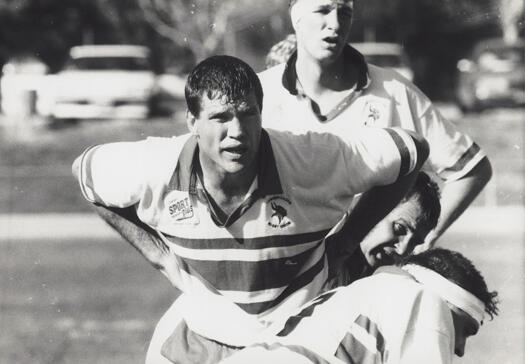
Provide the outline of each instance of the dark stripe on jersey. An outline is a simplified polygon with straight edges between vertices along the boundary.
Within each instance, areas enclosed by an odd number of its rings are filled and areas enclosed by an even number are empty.
[[[350,333],[347,333],[341,342],[335,354],[336,357],[348,363],[373,364],[383,363],[383,357],[385,344],[383,336],[379,331],[377,325],[369,320],[367,317],[360,315],[355,321],[355,323],[363,328],[372,336],[376,338],[376,346],[377,352],[375,353],[370,351],[357,339]]]
[[[185,267],[190,266],[196,271],[207,281],[218,290],[228,290],[249,292],[287,286],[299,273],[307,261],[322,242],[320,242],[313,247],[297,255],[278,259],[272,259],[257,261],[228,261],[195,260],[182,257],[178,257],[185,263]]]
[[[474,142],[471,146],[460,158],[452,167],[447,168],[442,172],[448,173],[452,173],[460,171],[465,167],[467,163],[473,159],[476,154],[480,151],[480,147],[475,143]]]
[[[279,343],[275,343],[269,344],[262,343],[260,344],[256,344],[252,347],[262,347],[269,351],[276,350],[282,347],[287,348],[287,349],[296,353],[310,360],[314,364],[331,364],[327,360],[310,350],[305,347],[297,345],[284,345]],[[253,363],[257,362],[256,358],[253,358]],[[278,361],[279,364],[282,361]]]
[[[368,333],[376,338],[376,347],[378,351],[382,354],[385,348],[385,342],[383,336],[379,330],[378,326],[367,317],[362,315],[358,315],[360,316],[355,320],[355,323],[365,329]]]
[[[400,166],[399,177],[405,176],[409,172],[410,164],[410,153],[407,146],[402,138],[398,135],[396,131],[386,128],[385,130],[389,133],[397,147],[401,156],[401,162]]]
[[[298,290],[310,283],[322,270],[324,266],[324,254],[316,264],[309,269],[301,275],[294,279],[282,293],[278,297],[273,300],[268,301],[249,304],[238,304],[242,309],[251,314],[257,314],[265,311],[281,303],[285,299],[294,293]]]
[[[334,289],[333,291],[329,291],[315,298],[311,304],[303,309],[298,315],[291,316],[286,322],[285,326],[276,336],[286,336],[294,330],[303,318],[311,316],[317,306],[326,301],[336,293]]]
[[[314,232],[290,235],[272,235],[253,238],[237,238],[199,239],[184,238],[162,234],[171,242],[185,248],[196,249],[200,250],[205,249],[259,249],[277,247],[287,247],[317,241],[323,239],[331,229],[329,229]]]

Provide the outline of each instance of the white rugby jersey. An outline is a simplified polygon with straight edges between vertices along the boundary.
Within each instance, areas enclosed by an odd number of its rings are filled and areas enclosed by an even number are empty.
[[[89,201],[115,207],[136,206],[138,217],[161,234],[169,247],[172,260],[166,270],[168,277],[187,297],[185,318],[190,328],[204,336],[233,345],[244,346],[261,326],[278,318],[286,316],[319,293],[327,275],[324,239],[348,209],[354,196],[376,185],[389,184],[413,169],[417,158],[414,141],[405,131],[392,129],[362,128],[361,132],[344,141],[330,134],[311,133],[303,135],[263,130],[260,143],[258,172],[250,194],[242,205],[225,220],[215,214],[197,177],[198,145],[194,136],[187,135],[170,138],[149,138],[143,141],[107,144],[88,149],[80,158],[79,178],[82,191]]]
[[[286,363],[282,354],[290,351],[311,363],[382,364],[451,364],[454,353],[454,328],[451,310],[445,301],[431,292],[427,291],[406,272],[396,267],[381,267],[374,275],[357,281],[346,287],[340,287],[324,293],[305,305],[289,318],[281,331],[274,338],[246,349],[241,353],[232,355],[224,364],[251,363],[266,356],[274,364]]]
[[[315,104],[302,91],[295,72],[296,54],[292,55],[289,61],[259,73],[264,93],[262,113],[263,127],[302,133],[312,130],[342,135],[353,132],[354,127],[365,125],[385,127],[399,127],[416,132],[426,138],[430,147],[430,153],[423,169],[436,174],[445,181],[457,180],[468,173],[485,155],[478,145],[443,117],[430,101],[419,89],[393,70],[381,68],[365,63],[362,56],[354,48],[346,47],[344,56],[360,70],[357,87],[326,115],[321,115]]]

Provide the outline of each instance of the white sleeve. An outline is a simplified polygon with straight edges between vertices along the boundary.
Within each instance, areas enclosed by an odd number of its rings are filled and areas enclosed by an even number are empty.
[[[413,171],[416,165],[418,156],[416,146],[412,137],[402,129],[398,128],[388,128],[364,127],[358,129],[352,136],[351,140],[344,140],[348,147],[345,157],[349,179],[359,192],[365,191],[374,186],[389,184],[395,182],[398,178],[407,174]]]
[[[459,179],[465,175],[476,166],[485,155],[483,151],[469,136],[462,132],[453,124],[445,118],[426,96],[416,89],[410,89],[409,92],[411,102],[418,116],[413,119],[415,131],[427,139],[430,149],[429,157],[425,164],[424,168],[435,173],[445,181],[450,181]]]
[[[78,169],[77,175],[81,190],[84,196],[88,201],[112,207],[128,207],[139,202],[145,183],[145,179],[148,174],[145,168],[148,164],[145,160],[145,154],[144,141],[138,142],[123,142],[100,145],[88,149],[78,157],[75,163]]]

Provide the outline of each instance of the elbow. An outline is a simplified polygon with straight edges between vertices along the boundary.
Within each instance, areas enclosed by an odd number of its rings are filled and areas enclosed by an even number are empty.
[[[478,164],[465,176],[467,177],[474,178],[477,182],[478,185],[482,188],[490,181],[493,175],[493,171],[492,166],[488,158],[484,156],[484,158],[480,160]]]
[[[71,170],[73,175],[77,180],[79,177],[80,161],[80,157],[76,159],[75,160],[72,165]]]
[[[493,175],[493,171],[492,166],[488,158],[484,157],[480,162],[479,164],[481,165],[483,179],[486,185],[491,179]]]

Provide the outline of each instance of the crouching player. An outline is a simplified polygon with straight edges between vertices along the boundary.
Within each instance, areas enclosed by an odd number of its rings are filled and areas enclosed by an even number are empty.
[[[359,244],[359,249],[351,249],[348,253],[347,249],[354,246],[347,241],[352,239],[351,225],[349,231],[342,231],[334,236],[327,246],[329,266],[329,280],[324,288],[328,289],[347,285],[358,279],[369,276],[380,266],[396,264],[402,258],[412,253],[416,247],[424,243],[426,236],[437,225],[441,210],[439,186],[425,173],[420,171],[417,175],[414,184],[397,206],[384,218],[375,225]]]
[[[399,266],[385,266],[378,269],[372,276],[358,280],[346,287],[340,287],[322,294],[307,304],[296,314],[290,317],[273,338],[264,340],[261,344],[246,348],[221,363],[225,364],[248,363],[374,363],[436,363],[451,363],[454,355],[463,356],[467,338],[476,334],[483,322],[485,313],[492,317],[497,314],[497,293],[489,291],[481,274],[468,259],[459,253],[444,249],[436,249],[405,258]]]

